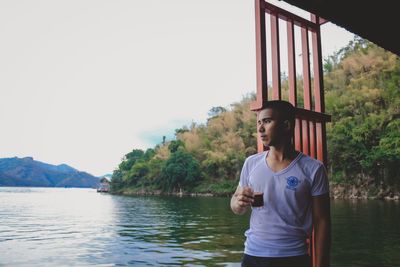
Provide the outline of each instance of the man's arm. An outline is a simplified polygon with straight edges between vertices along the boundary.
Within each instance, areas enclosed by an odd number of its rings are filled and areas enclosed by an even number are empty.
[[[236,190],[231,199],[230,206],[231,206],[231,210],[236,214],[240,215],[244,214],[247,210],[247,209],[251,204],[254,200],[253,199],[253,192],[251,188],[247,187],[243,187],[238,186]]]
[[[330,256],[331,234],[331,228],[330,205],[330,199],[329,194],[326,194],[318,196],[312,197],[312,213],[314,230],[315,240],[315,267],[330,267]]]

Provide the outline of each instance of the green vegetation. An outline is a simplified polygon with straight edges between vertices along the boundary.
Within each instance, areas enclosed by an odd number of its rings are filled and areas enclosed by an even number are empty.
[[[328,113],[332,115],[333,122],[327,126],[329,164],[333,179],[336,183],[361,184],[368,184],[374,186],[384,185],[394,187],[398,187],[400,183],[400,173],[397,167],[400,163],[400,59],[393,54],[382,49],[371,43],[356,37],[354,41],[327,60],[325,65],[326,69],[325,75],[326,107]]]
[[[371,187],[371,192],[378,192],[378,187],[386,186],[395,189],[400,187],[400,175],[397,167],[400,163],[400,58],[365,40],[356,37],[347,46],[325,60],[324,73],[326,112],[332,115],[332,121],[327,128],[330,178],[333,183],[351,185],[367,185]],[[250,102],[254,100],[254,95],[247,95],[241,102],[232,104],[229,108],[221,107],[213,107],[209,113],[209,118],[206,123],[187,126],[175,130],[175,141],[164,141],[154,148],[146,151],[135,149],[126,155],[113,174],[112,191],[118,193],[152,193],[156,192],[167,193],[198,193],[231,194],[237,185],[242,165],[246,157],[256,152],[256,117],[249,107]],[[282,80],[283,98],[287,96],[287,80]],[[298,80],[300,89],[302,81]]]

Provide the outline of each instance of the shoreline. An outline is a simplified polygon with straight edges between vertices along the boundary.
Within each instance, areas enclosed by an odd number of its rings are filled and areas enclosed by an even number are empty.
[[[378,187],[372,186],[373,187],[368,187],[364,185],[359,186],[355,185],[331,184],[330,187],[330,194],[331,198],[336,199],[364,200],[371,199],[371,200],[375,199],[379,200],[396,201],[400,201],[400,191],[393,187],[386,186],[386,187],[382,186]]]
[[[369,188],[361,187],[354,185],[344,185],[330,184],[330,195],[331,199],[356,200],[373,200],[396,201],[400,201],[400,192],[394,188],[387,187],[385,188],[381,187],[379,188],[373,187]],[[129,189],[118,192],[109,192],[116,195],[135,196],[158,196],[201,197],[232,197],[233,192],[229,193],[225,192],[209,192],[205,193],[197,192],[163,192],[160,190],[147,190],[143,189],[135,190]]]

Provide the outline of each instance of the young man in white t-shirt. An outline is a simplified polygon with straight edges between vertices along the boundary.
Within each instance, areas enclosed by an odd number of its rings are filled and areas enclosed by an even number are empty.
[[[245,233],[246,239],[242,266],[293,267],[311,267],[311,260],[309,256],[306,241],[314,227],[316,255],[315,267],[329,267],[330,239],[330,208],[329,187],[325,169],[321,162],[295,150],[292,141],[295,124],[295,108],[289,102],[277,100],[267,102],[266,107],[257,113],[257,129],[264,146],[269,148],[268,150],[248,157],[243,165],[239,185],[231,200],[231,209],[236,214],[244,214],[248,208],[254,204],[254,192],[263,193],[262,207],[252,207],[250,227]]]

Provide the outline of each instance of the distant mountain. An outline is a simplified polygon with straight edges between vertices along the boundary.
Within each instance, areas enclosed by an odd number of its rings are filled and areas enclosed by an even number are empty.
[[[85,172],[82,172],[65,164],[57,165],[53,165],[34,160],[32,157],[21,158],[15,157],[13,158],[0,158],[0,186],[21,186],[44,187],[82,187],[91,188],[99,186],[99,178]]]

